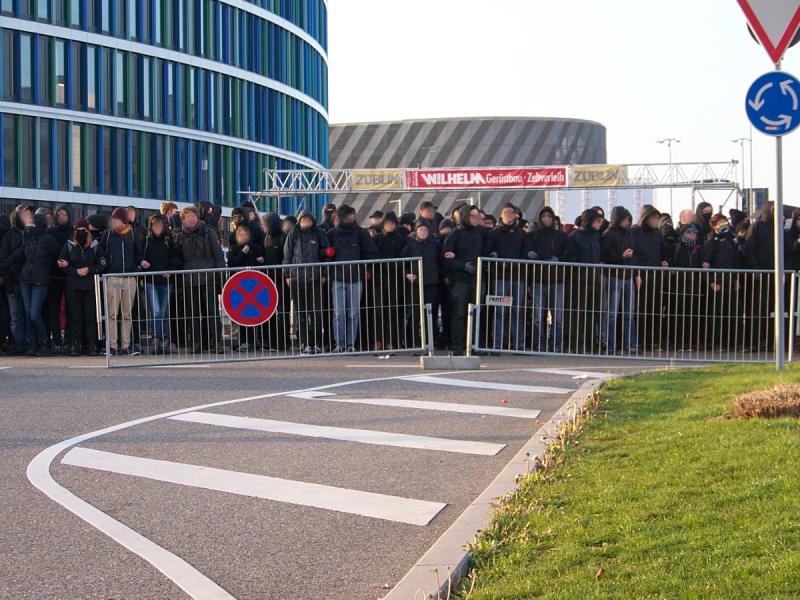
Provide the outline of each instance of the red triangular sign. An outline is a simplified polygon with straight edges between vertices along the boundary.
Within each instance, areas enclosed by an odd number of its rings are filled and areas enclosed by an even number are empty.
[[[774,64],[780,62],[786,50],[791,43],[800,26],[800,0],[737,0],[744,12],[750,25],[761,44],[765,48]]]

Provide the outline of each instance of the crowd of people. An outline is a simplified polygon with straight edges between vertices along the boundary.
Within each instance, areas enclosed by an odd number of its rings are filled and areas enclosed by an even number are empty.
[[[113,354],[140,353],[141,322],[145,322],[151,352],[174,352],[178,343],[193,352],[223,351],[217,282],[201,275],[210,269],[272,267],[281,269],[282,311],[292,302],[298,350],[307,353],[393,350],[419,342],[419,310],[386,299],[422,277],[421,302],[433,306],[435,345],[461,355],[466,351],[468,305],[476,299],[478,257],[549,264],[612,265],[620,269],[588,278],[587,271],[544,277],[542,267],[532,276],[489,274],[486,292],[511,299],[511,305],[494,311],[486,342],[500,349],[561,351],[565,337],[598,336],[605,350],[630,352],[657,339],[644,340],[635,325],[636,313],[657,315],[662,289],[643,302],[635,299],[645,269],[684,268],[719,270],[772,269],[774,260],[772,203],[766,204],[756,220],[736,209],[723,216],[707,203],[680,212],[677,222],[647,204],[636,219],[625,207],[615,207],[607,218],[601,207],[587,208],[573,224],[564,224],[547,205],[530,219],[517,207],[507,203],[496,217],[468,204],[456,205],[448,215],[441,215],[430,201],[422,203],[417,214],[374,211],[363,225],[357,223],[356,211],[346,204],[325,204],[320,221],[308,210],[287,218],[271,212],[262,216],[249,202],[232,210],[229,231],[221,231],[221,208],[204,201],[181,209],[169,201],[143,224],[135,207],[118,207],[108,216],[94,214],[73,222],[66,205],[51,210],[20,204],[0,226],[0,347],[5,355],[101,354],[106,346],[98,342],[95,275],[103,274],[109,321],[108,346]],[[270,338],[270,351],[290,346],[289,319],[281,316],[270,335],[256,335],[256,328],[242,328],[238,344],[247,350]],[[346,268],[335,263],[421,258],[422,273],[409,268],[396,277],[366,267]],[[380,335],[360,327],[365,307],[382,307],[381,320],[413,328],[411,335]],[[800,269],[800,213],[795,213],[785,235],[786,270]],[[564,326],[564,303],[569,301],[602,316],[590,330]],[[187,271],[179,284],[167,274],[137,280],[127,274]],[[724,281],[711,279],[704,295],[724,292]],[[178,313],[190,314],[185,331],[176,332],[174,320]],[[297,265],[328,264],[325,270]],[[728,335],[722,323],[715,335]]]

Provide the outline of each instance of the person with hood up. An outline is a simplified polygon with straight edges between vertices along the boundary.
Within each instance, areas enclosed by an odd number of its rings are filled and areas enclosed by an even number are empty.
[[[525,340],[523,307],[527,304],[526,287],[523,280],[527,278],[527,272],[524,267],[518,264],[509,266],[502,262],[489,262],[490,283],[493,295],[512,298],[509,307],[493,307],[494,314],[492,336],[492,347],[499,350],[521,351],[525,349]],[[529,248],[529,238],[520,226],[516,210],[512,207],[506,207],[501,212],[499,226],[486,231],[482,255],[495,259],[506,259],[517,260],[534,258]]]
[[[792,213],[791,220],[791,224],[785,235],[785,269],[791,271],[800,271],[800,209],[795,209]]]
[[[55,352],[66,352],[72,345],[72,320],[69,315],[69,306],[66,302],[65,291],[65,273],[54,264],[51,274],[47,297],[45,303],[44,316],[51,350]],[[73,237],[72,215],[66,205],[58,205],[53,214],[53,225],[49,230],[61,249]],[[61,325],[62,319],[65,324],[65,333],[62,339]],[[66,307],[62,312],[62,305]]]
[[[667,312],[671,316],[666,320],[669,331],[674,332],[674,347],[682,351],[691,351],[699,348],[702,300],[705,296],[704,285],[705,275],[696,271],[671,271],[669,277],[670,307]],[[693,223],[679,228],[677,242],[669,262],[671,267],[679,269],[701,269],[703,260],[703,243],[700,237],[698,228]]]
[[[142,266],[141,246],[134,236],[133,229],[128,219],[128,211],[120,206],[112,212],[109,229],[104,232],[100,239],[101,251],[106,260],[106,274],[110,276],[105,279],[108,308],[108,318],[109,330],[107,334],[111,354],[138,354],[131,345],[133,321],[133,308],[138,289],[136,278],[131,276],[119,277],[113,276],[137,272]],[[121,347],[117,344],[121,338]]]
[[[266,233],[262,226],[257,208],[253,202],[249,201],[246,201],[240,204],[245,213],[245,223],[250,229],[251,237],[251,241],[256,245],[263,248],[266,235]]]
[[[404,334],[399,327],[404,309],[402,305],[410,305],[410,297],[403,295],[407,289],[404,283],[404,268],[408,265],[403,263],[384,263],[376,266],[375,280],[377,293],[371,285],[366,291],[366,304],[368,308],[377,306],[378,322],[382,324],[375,332],[374,350],[379,352],[383,350],[393,350],[402,346]],[[408,242],[408,237],[398,229],[399,224],[396,214],[390,211],[385,214],[382,222],[380,234],[374,239],[381,259],[393,259],[400,258],[403,249]],[[379,303],[372,303],[371,292],[379,294]]]
[[[450,309],[449,286],[449,282],[442,264],[442,272],[440,279],[439,299],[441,308],[441,330],[436,333],[435,344],[436,348],[441,350],[450,347],[452,314]],[[438,231],[438,241],[441,249],[442,244],[455,228],[454,222],[449,218],[444,218],[439,222]]]
[[[653,268],[667,267],[668,252],[666,243],[660,229],[662,215],[655,207],[647,205],[642,208],[639,224],[631,229],[633,247],[637,266],[649,268],[639,272],[640,281],[636,282],[641,300],[639,304],[639,329],[640,345],[647,349],[660,349],[667,338],[668,331],[661,326],[667,322],[662,317],[668,308],[668,304],[662,294],[663,275]]]
[[[570,315],[568,348],[569,352],[584,352],[588,349],[599,350],[599,323],[602,309],[600,293],[601,289],[601,270],[597,268],[589,268],[569,267],[570,291],[570,302],[566,313]],[[579,218],[579,227],[569,235],[566,256],[568,262],[592,265],[600,264],[602,254],[600,230],[604,222],[603,216],[594,209],[586,209]]]
[[[102,254],[98,240],[94,240],[89,230],[89,222],[82,219],[75,223],[72,239],[68,240],[63,246],[57,262],[58,267],[65,273],[65,291],[72,336],[70,352],[72,356],[101,354],[97,351],[96,306],[94,276],[103,272],[105,268],[105,258]]]
[[[321,230],[327,234],[331,230],[336,226],[334,220],[336,212],[336,205],[332,203],[328,203],[323,206],[322,214],[323,212],[323,219],[319,226]]]
[[[191,328],[192,350],[196,354],[205,351],[224,353],[224,348],[219,320],[217,296],[219,288],[215,273],[198,273],[183,276],[182,285],[187,314],[191,316]],[[216,229],[208,223],[201,220],[198,210],[193,207],[185,207],[181,213],[182,228],[175,234],[175,244],[182,258],[184,270],[201,270],[220,269],[225,267],[225,260]]]
[[[610,225],[609,221],[605,217],[605,210],[599,206],[595,206],[591,208],[596,211],[603,219],[603,223],[600,229],[600,235],[602,236],[609,226]]]
[[[610,268],[604,269],[602,299],[603,308],[600,329],[601,342],[606,352],[613,353],[620,350],[624,353],[635,353],[637,349],[636,308],[636,282],[638,278],[635,270],[628,268],[637,265],[631,228],[633,220],[631,213],[624,206],[617,206],[612,209],[610,225],[603,235],[601,240],[602,260]],[[618,330],[621,330],[621,345],[617,341]]]
[[[167,274],[145,276],[145,290],[150,319],[149,326],[152,339],[151,354],[168,353],[172,351],[170,325],[170,303],[172,296],[174,276]],[[142,254],[143,258],[141,265],[142,271],[156,273],[177,270],[183,268],[183,260],[180,250],[174,242],[167,218],[160,214],[156,214],[149,217],[147,235],[144,241]]]
[[[245,211],[241,206],[232,209],[231,214],[229,227],[230,229],[228,236],[228,248],[233,248],[236,244],[235,235],[236,229],[240,226],[247,226],[247,219]]]
[[[290,290],[298,325],[298,336],[302,354],[314,354],[321,353],[323,349],[323,299],[327,297],[326,279],[327,269],[323,267],[293,267],[288,270],[288,276],[285,281]],[[297,226],[287,235],[283,255],[284,265],[299,265],[320,263],[332,256],[327,236],[317,225],[316,219],[310,211],[300,213]]]
[[[333,279],[332,290],[334,314],[333,319],[334,347],[332,352],[354,352],[359,333],[359,317],[363,287],[362,278],[371,279],[371,272],[360,266],[345,266],[333,268]],[[330,245],[333,249],[333,261],[338,262],[348,262],[377,259],[379,255],[376,245],[366,230],[356,224],[356,211],[344,203],[337,211],[337,225],[329,234]]]
[[[401,251],[400,258],[422,258],[422,297],[423,305],[431,304],[432,309],[431,313],[433,321],[434,340],[438,339],[440,332],[438,324],[439,318],[442,259],[439,242],[431,235],[428,220],[420,218],[415,224],[415,230]],[[406,331],[415,348],[421,343],[420,330],[419,305],[408,304],[405,310]],[[406,287],[418,285],[419,273],[417,273],[418,264],[414,263],[410,272],[405,275]],[[416,297],[411,290],[408,297]]]
[[[699,230],[700,238],[702,242],[712,234],[712,229],[710,225],[710,220],[713,213],[713,206],[707,202],[701,202],[696,206],[695,215],[695,224]]]
[[[24,244],[24,233],[27,223],[32,222],[33,212],[29,206],[19,205],[9,215],[9,228],[0,242],[0,278],[3,282],[3,287],[0,291],[5,294],[8,303],[11,334],[13,338],[13,345],[8,348],[5,355],[12,356],[18,356],[27,353],[28,329],[19,281],[20,274],[25,263]]]
[[[756,221],[752,223],[747,235],[742,251],[743,257],[743,266],[759,270],[774,270],[775,266],[774,230],[775,224],[775,218],[780,218],[781,229],[784,221],[783,215],[775,215],[774,202],[766,202],[762,207]],[[773,344],[774,327],[767,325],[774,308],[774,290],[772,285],[764,285],[748,291],[752,293],[748,305],[748,312],[759,320],[754,326],[754,330],[758,331],[760,340],[764,348],[771,348]],[[747,287],[754,285],[753,277],[743,278]]]
[[[266,271],[272,275],[278,290],[278,307],[273,317],[266,323],[262,325],[263,349],[276,351],[285,350],[289,344],[289,321],[287,309],[289,305],[287,301],[291,293],[283,278],[279,269]],[[276,267],[283,264],[286,237],[283,232],[280,214],[273,212],[263,214],[262,223],[266,235],[264,243],[264,265]]]
[[[561,352],[563,337],[564,311],[564,275],[565,267],[558,265],[565,257],[568,238],[567,234],[558,228],[556,215],[551,207],[545,206],[539,211],[536,224],[528,235],[528,250],[526,258],[551,264],[536,264],[534,269],[532,303],[533,311],[533,351]],[[550,326],[548,332],[548,312],[550,316]]]
[[[659,224],[659,231],[664,243],[664,260],[668,263],[668,259],[674,255],[675,250],[678,238],[678,234],[674,226],[671,215],[665,213],[661,213]]]
[[[734,273],[718,272],[720,273],[709,273],[705,281],[709,289],[706,301],[706,322],[710,330],[707,340],[707,348],[728,351],[734,349],[737,342],[741,343],[742,339],[738,334],[737,323],[741,317],[735,314],[738,303],[738,293],[741,287],[738,274]],[[734,233],[729,221],[723,214],[714,214],[709,221],[713,233],[703,246],[703,261],[702,265],[703,269],[737,270],[741,268],[742,260],[739,249],[734,239]]]
[[[23,235],[24,263],[19,279],[29,338],[29,356],[49,356],[47,345],[47,330],[43,316],[44,305],[51,276],[52,265],[57,261],[60,251],[57,241],[48,230],[47,219],[42,213],[34,215],[32,221],[26,223]]]
[[[406,237],[412,234],[414,229],[414,224],[416,220],[414,213],[402,213],[399,219],[399,225],[400,233],[405,237]]]
[[[229,248],[227,258],[229,268],[235,269],[261,267],[265,264],[264,248],[253,241],[250,227],[246,224],[239,224],[234,233],[235,243]],[[239,352],[257,351],[256,336],[262,329],[258,326],[243,326],[239,325]]]
[[[483,254],[484,234],[481,215],[477,207],[463,203],[457,210],[458,227],[444,241],[442,251],[449,284],[449,293],[451,316],[451,349],[455,355],[464,355],[466,348],[467,308],[475,295],[477,260]]]

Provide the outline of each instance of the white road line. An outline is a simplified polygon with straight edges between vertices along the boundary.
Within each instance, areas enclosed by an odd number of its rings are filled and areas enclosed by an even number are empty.
[[[573,392],[573,389],[543,386],[533,386],[480,381],[476,381],[429,376],[409,376],[402,379],[420,383],[424,383],[457,387],[498,390],[504,391],[530,393],[567,394]]]
[[[80,447],[70,450],[62,459],[62,464],[98,470],[200,488],[346,513],[421,526],[427,525],[447,504],[439,503],[283,479],[176,462],[128,456]]]
[[[288,397],[303,399],[314,399],[322,397],[334,395],[333,394],[324,392],[312,391],[307,392],[303,392],[292,394],[288,394]]]
[[[481,415],[535,419],[539,416],[541,411],[497,406],[476,405],[401,399],[377,398],[346,398],[337,396],[319,397],[313,399],[329,402],[335,402],[378,406],[407,408]]]
[[[612,375],[605,373],[600,373],[592,371],[588,371],[564,369],[559,369],[538,368],[534,369],[525,369],[526,372],[545,374],[572,376],[576,378],[597,379],[608,379],[612,377]]]
[[[353,442],[385,446],[439,451],[488,456],[494,456],[504,448],[505,444],[498,444],[377,431],[312,425],[289,422],[203,412],[192,412],[171,417],[174,420],[233,428]]]

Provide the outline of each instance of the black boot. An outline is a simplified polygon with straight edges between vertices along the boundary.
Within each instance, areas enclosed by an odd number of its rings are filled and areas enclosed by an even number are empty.
[[[80,343],[76,342],[72,342],[71,349],[69,355],[73,357],[75,357],[80,356],[81,352],[81,350]]]

